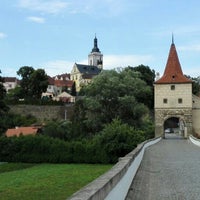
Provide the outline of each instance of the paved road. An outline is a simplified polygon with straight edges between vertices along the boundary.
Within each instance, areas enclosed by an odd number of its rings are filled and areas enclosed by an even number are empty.
[[[126,200],[192,200],[200,200],[200,148],[192,144],[189,140],[179,139],[169,139],[162,140],[158,143],[146,149],[141,165],[131,186],[127,195]]]

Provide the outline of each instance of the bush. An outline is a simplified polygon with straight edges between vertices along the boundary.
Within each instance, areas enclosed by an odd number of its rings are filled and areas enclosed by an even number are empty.
[[[17,126],[28,126],[32,124],[37,122],[37,119],[34,117],[30,115],[22,116],[18,114],[11,113],[7,113],[7,114],[0,117],[0,125],[1,123],[0,130],[0,135],[1,135],[9,128],[13,128]]]
[[[35,136],[31,135],[27,136],[11,137],[0,137],[0,155],[1,161],[10,162],[17,162],[40,163],[105,163],[113,163],[117,162],[118,158],[124,156],[131,151],[140,143],[145,140],[147,136],[144,131],[136,130],[128,125],[122,123],[120,120],[116,119],[111,123],[106,125],[103,130],[92,138],[82,139],[81,140],[65,141],[54,137],[54,138],[48,136],[42,135],[37,135]]]
[[[126,124],[123,124],[120,120],[116,119],[114,119],[111,124],[106,125],[104,129],[101,131],[99,139],[101,149],[103,149],[100,151],[105,151],[109,159],[108,163],[113,163],[117,162],[118,158],[124,156],[132,150],[140,143],[145,140],[145,135],[144,131],[136,130],[132,127]]]
[[[58,138],[64,140],[69,141],[73,139],[72,124],[70,121],[58,121],[60,122],[54,121],[50,121],[52,122],[48,122],[44,127],[42,131],[42,134],[53,138]]]

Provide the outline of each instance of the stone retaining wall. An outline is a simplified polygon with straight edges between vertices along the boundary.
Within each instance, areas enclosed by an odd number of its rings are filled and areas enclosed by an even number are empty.
[[[40,121],[60,119],[65,119],[65,115],[67,119],[68,118],[71,116],[72,112],[72,106],[52,106],[44,105],[46,106],[30,105],[10,105],[10,112],[23,115],[25,116],[30,115],[34,116]]]
[[[100,200],[107,199],[108,194],[113,190],[123,178],[130,168],[130,166],[134,164],[135,163],[133,162],[138,162],[137,157],[140,153],[140,152],[146,148],[146,144],[153,142],[157,142],[162,138],[156,138],[154,139],[145,141],[139,145],[131,152],[124,157],[119,159],[119,162],[114,165],[110,170],[77,192],[73,195],[67,200]],[[111,196],[112,197],[108,197],[108,199],[112,199],[114,200],[115,198]],[[119,194],[124,196],[127,192],[125,191],[126,192],[123,191],[124,194]],[[119,198],[116,198],[121,200],[123,200],[124,199],[118,196]],[[136,163],[137,167],[139,167],[138,163]],[[128,192],[129,186],[128,188],[125,188]]]

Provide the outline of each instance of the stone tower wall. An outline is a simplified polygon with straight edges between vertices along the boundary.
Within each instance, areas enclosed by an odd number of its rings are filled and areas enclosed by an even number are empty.
[[[174,117],[178,118],[183,121],[187,130],[187,135],[192,134],[193,127],[192,122],[192,85],[193,84],[189,83],[181,84],[156,84],[154,85],[155,93],[154,92],[155,98],[155,136],[160,136],[164,134],[164,122],[169,118]],[[164,99],[167,99],[167,102],[164,102]],[[182,102],[179,102],[179,99],[182,99]],[[173,85],[173,90],[172,88]]]

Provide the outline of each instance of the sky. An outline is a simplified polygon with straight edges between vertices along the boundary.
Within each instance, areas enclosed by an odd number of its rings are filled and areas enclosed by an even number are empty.
[[[146,65],[163,75],[172,39],[172,33],[181,65],[184,74],[194,77],[200,76],[200,1],[194,0],[187,1],[185,0],[112,0],[28,0],[0,0],[0,64],[1,76],[13,76],[17,77],[17,71],[23,66],[32,66],[34,69],[43,68],[48,75],[53,76],[64,73],[70,73],[75,62],[81,64],[88,64],[88,54],[92,51],[95,34],[98,40],[98,46],[103,55],[103,65],[104,69],[122,68],[128,66],[137,66],[141,64]]]

